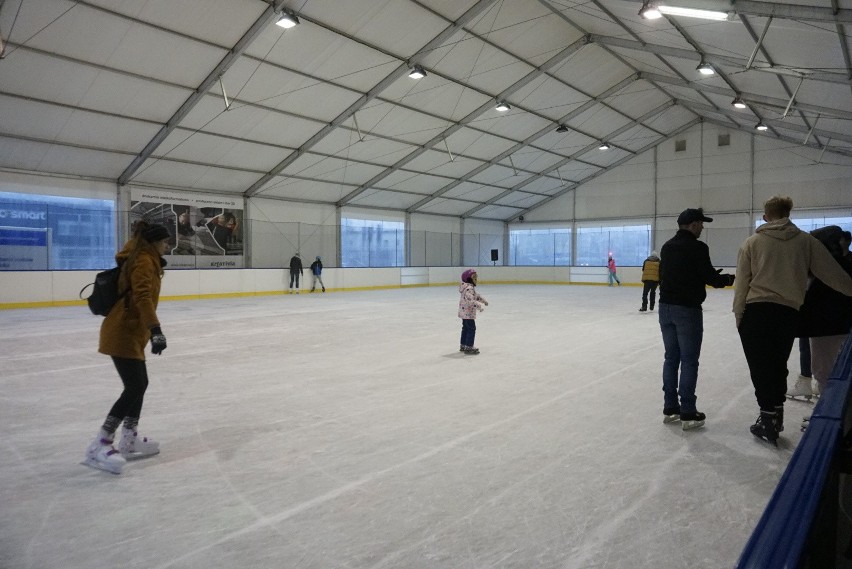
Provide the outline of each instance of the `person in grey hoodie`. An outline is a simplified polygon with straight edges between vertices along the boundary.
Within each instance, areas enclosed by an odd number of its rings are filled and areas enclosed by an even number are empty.
[[[736,278],[737,283],[733,304],[737,327],[750,372],[760,413],[756,423],[750,427],[751,434],[777,445],[778,433],[783,430],[783,407],[786,392],[787,364],[796,335],[800,309],[807,289],[809,272],[829,287],[852,297],[852,280],[835,260],[823,244],[813,236],[800,230],[789,218],[794,203],[790,197],[773,196],[765,202],[763,219],[767,222],[742,244],[738,254]]]

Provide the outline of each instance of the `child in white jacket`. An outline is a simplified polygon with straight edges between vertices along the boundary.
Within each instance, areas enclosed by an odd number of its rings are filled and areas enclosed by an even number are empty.
[[[476,292],[475,287],[477,282],[478,276],[475,270],[469,269],[463,272],[461,276],[462,281],[459,287],[460,297],[458,316],[462,319],[462,326],[460,351],[467,355],[474,355],[479,354],[479,350],[474,347],[474,341],[476,329],[475,319],[477,311],[481,313],[488,304],[487,300]]]

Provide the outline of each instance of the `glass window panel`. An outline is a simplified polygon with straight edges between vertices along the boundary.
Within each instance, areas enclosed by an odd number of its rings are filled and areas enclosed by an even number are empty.
[[[380,267],[405,266],[405,230],[403,222],[342,218],[341,223],[341,258],[343,267]]]

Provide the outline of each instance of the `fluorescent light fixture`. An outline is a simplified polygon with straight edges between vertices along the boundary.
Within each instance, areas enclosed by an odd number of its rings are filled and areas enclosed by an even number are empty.
[[[755,127],[756,130],[760,131],[764,131],[768,130],[768,126],[767,126],[761,122],[759,122]]]
[[[569,131],[568,127],[560,124],[556,130],[557,133],[564,133]]]
[[[739,109],[743,109],[747,108],[747,106],[745,102],[738,96],[730,103],[734,106],[734,107]]]
[[[410,72],[408,76],[413,79],[419,79],[423,78],[427,75],[423,68],[419,65],[414,65]]]
[[[598,148],[603,151],[603,150],[607,150],[611,149],[611,147],[608,143],[604,142],[600,144],[600,145]]]
[[[729,16],[728,12],[698,9],[661,5],[655,7],[660,13],[666,15],[705,19],[720,21],[728,20]]]
[[[495,109],[500,112],[505,112],[510,110],[511,108],[509,104],[504,101],[499,101]]]
[[[639,16],[645,19],[652,20],[661,18],[662,14],[655,5],[649,2],[645,2],[639,12]]]
[[[696,70],[700,72],[701,74],[706,75],[711,75],[715,74],[715,71],[711,65],[705,62],[701,62],[697,67]]]
[[[292,28],[300,23],[298,18],[294,13],[287,10],[283,10],[279,19],[275,24],[279,26],[286,29]]]

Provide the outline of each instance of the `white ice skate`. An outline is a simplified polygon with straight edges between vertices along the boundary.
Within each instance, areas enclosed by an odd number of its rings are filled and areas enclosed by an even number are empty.
[[[122,437],[118,446],[118,450],[125,460],[133,460],[147,457],[155,455],[159,453],[159,443],[147,437],[142,437],[134,430],[122,428]]]
[[[93,468],[103,470],[115,474],[121,474],[126,461],[113,446],[113,440],[99,436],[92,441],[86,451],[85,458],[82,464]]]
[[[800,375],[797,379],[793,387],[788,390],[786,394],[787,397],[794,400],[799,400],[810,401],[815,395],[812,386],[813,380],[811,378]]]

